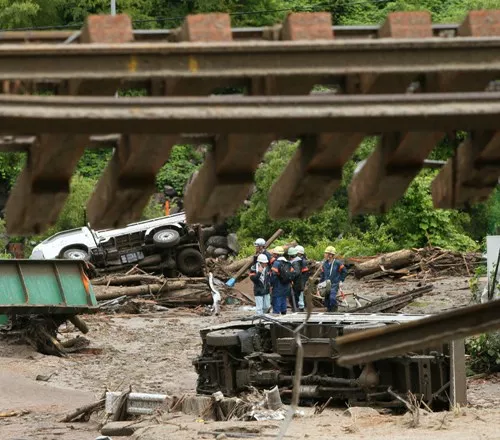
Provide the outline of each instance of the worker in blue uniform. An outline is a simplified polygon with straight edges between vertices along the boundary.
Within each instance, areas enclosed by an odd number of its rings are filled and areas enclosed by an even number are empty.
[[[336,250],[333,246],[328,246],[325,250],[320,279],[320,283],[325,282],[329,280],[331,283],[330,291],[325,293],[325,306],[328,312],[335,312],[338,308],[338,304],[336,298],[340,287],[347,275],[347,270],[343,262],[335,258]]]
[[[254,266],[257,262],[257,259],[260,254],[265,254],[268,259],[270,262],[272,257],[270,252],[266,249],[265,244],[266,246],[266,241],[262,238],[257,238],[254,243],[255,249],[255,254],[253,258],[253,262]]]
[[[287,311],[287,298],[291,297],[292,291],[292,284],[296,276],[291,263],[284,255],[284,251],[283,247],[278,246],[273,251],[280,256],[272,263],[271,275],[272,299],[271,297],[273,312],[275,314],[285,315]]]

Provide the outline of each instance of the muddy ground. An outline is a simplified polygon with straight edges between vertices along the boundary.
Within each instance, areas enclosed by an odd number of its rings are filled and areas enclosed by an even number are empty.
[[[103,417],[93,417],[89,423],[59,423],[62,416],[73,409],[98,399],[104,390],[125,390],[131,386],[135,391],[174,394],[193,393],[195,388],[196,376],[191,361],[200,351],[199,330],[204,327],[233,319],[240,316],[253,314],[248,307],[226,306],[221,317],[203,316],[186,309],[177,309],[140,315],[97,315],[86,317],[91,330],[88,336],[94,347],[102,349],[102,353],[72,355],[66,358],[59,358],[38,354],[31,348],[7,336],[0,336],[0,440],[41,439],[94,439],[99,435],[98,426]],[[422,415],[419,426],[412,429],[408,427],[409,417],[384,414],[353,418],[345,414],[345,408],[329,408],[320,416],[313,416],[311,409],[305,409],[305,417],[293,421],[288,434],[290,438],[307,438],[392,439],[500,439],[500,377],[493,377],[469,380],[469,407],[458,408],[453,412]],[[268,438],[278,434],[279,422],[201,422],[190,416],[182,416],[139,435],[140,439],[175,439],[216,438],[199,432],[229,429],[257,434],[256,438]],[[469,304],[471,298],[467,278],[455,277],[430,280],[436,288],[405,309],[406,313],[428,313]],[[418,282],[359,282],[348,279],[345,284],[345,293],[355,291],[368,297],[377,297],[400,292],[417,287]],[[36,381],[37,375],[51,376],[48,382]],[[248,292],[248,283],[242,283],[239,288]],[[1,417],[9,412],[19,414],[12,417]],[[67,337],[78,335],[70,332],[62,336]]]

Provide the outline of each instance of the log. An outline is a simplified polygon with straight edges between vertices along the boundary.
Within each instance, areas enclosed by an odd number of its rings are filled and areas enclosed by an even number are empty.
[[[65,417],[59,422],[64,423],[73,422],[82,418],[85,422],[92,413],[104,409],[105,405],[105,398],[103,398],[98,401],[94,403],[81,407],[77,409],[73,412],[69,414]]]
[[[238,260],[230,264],[223,266],[223,270],[229,274],[233,274],[239,271],[240,269],[248,264],[253,262],[253,256],[252,256],[239,260]]]
[[[163,293],[161,297],[157,299],[157,303],[164,306],[188,306],[209,305],[213,305],[213,299],[211,291],[207,288],[206,290],[194,289],[186,289],[174,291],[167,294]]]
[[[99,278],[92,280],[92,284],[95,286],[100,285],[106,285],[117,286],[133,284],[160,284],[164,282],[164,279],[160,277],[149,275],[114,275],[116,276],[107,277],[107,276]]]
[[[418,255],[414,252],[410,250],[402,250],[385,254],[356,265],[355,268],[355,277],[359,279],[363,277],[379,271],[382,269],[396,269],[405,267],[410,265],[419,259]]]
[[[111,300],[123,296],[128,296],[132,297],[141,295],[156,294],[163,292],[168,292],[183,289],[188,285],[192,285],[191,284],[188,278],[186,281],[181,281],[167,282],[163,284],[154,284],[135,286],[128,286],[124,287],[114,286],[110,287],[104,286],[95,286],[94,289],[97,301]],[[204,286],[201,282],[199,286]]]

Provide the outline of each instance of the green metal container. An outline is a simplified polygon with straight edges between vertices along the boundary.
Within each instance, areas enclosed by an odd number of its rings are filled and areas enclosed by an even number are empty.
[[[0,260],[0,312],[4,314],[68,314],[87,313],[97,308],[97,304],[92,286],[83,269],[83,262],[72,260],[16,260]]]

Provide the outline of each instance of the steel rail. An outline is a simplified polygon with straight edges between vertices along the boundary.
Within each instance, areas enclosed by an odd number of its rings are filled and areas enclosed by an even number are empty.
[[[201,78],[244,78],[269,76],[331,76],[363,73],[368,74],[421,74],[435,72],[485,72],[500,73],[500,38],[463,38],[457,39],[432,38],[428,39],[403,40],[393,39],[299,42],[251,41],[223,43],[134,43],[118,45],[83,44],[79,45],[0,45],[0,80],[16,79],[27,80],[88,79]]]
[[[418,131],[490,129],[497,129],[500,115],[500,92],[495,92],[473,93],[334,96],[316,95],[289,97],[253,97],[233,98],[229,96],[194,98],[135,98],[47,97],[0,95],[0,133],[25,135],[28,128],[31,133],[73,133],[98,134],[121,133],[175,134],[182,133],[245,133],[262,132],[292,135],[307,133],[338,132],[353,132],[378,133],[392,131],[396,127],[403,131]]]
[[[61,43],[74,34],[74,31],[17,31],[13,30],[0,32],[0,45],[8,43],[48,42]],[[335,37],[340,39],[367,38],[377,38],[379,26],[373,25],[364,26],[332,26]],[[134,38],[138,41],[160,41],[169,39],[174,32],[172,29],[136,29],[134,32]],[[264,39],[267,32],[273,28],[265,27],[241,27],[232,29],[233,39],[237,40],[254,39]],[[434,35],[437,36],[444,32],[455,34],[458,28],[459,24],[436,24],[432,26]]]
[[[466,307],[435,315],[414,322],[410,322],[396,326],[388,326],[382,329],[369,330],[337,338],[336,344],[340,354],[338,361],[340,365],[352,365],[369,362],[392,356],[402,355],[406,353],[426,348],[431,348],[445,342],[462,339],[466,337],[500,328],[500,299],[488,303]]]
[[[0,135],[0,152],[16,152],[20,153],[27,152],[32,147],[36,140],[36,136],[4,136]],[[110,135],[98,136],[90,136],[87,148],[116,148],[119,144],[121,136],[118,134],[108,134]],[[209,145],[213,144],[215,139],[213,135],[201,134],[188,134],[184,135],[181,135],[182,142],[187,144],[198,145]]]

